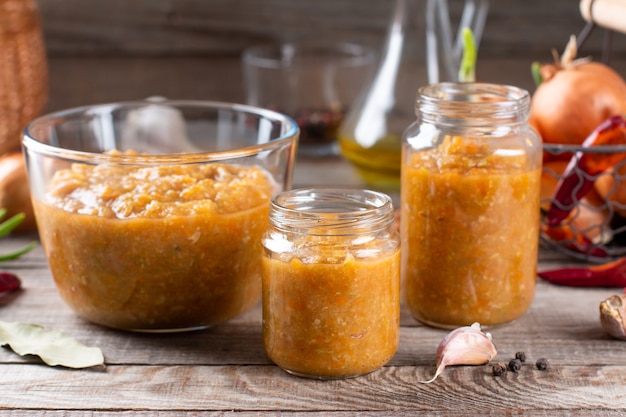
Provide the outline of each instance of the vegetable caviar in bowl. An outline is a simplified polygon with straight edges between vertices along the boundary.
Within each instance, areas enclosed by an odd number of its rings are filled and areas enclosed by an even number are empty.
[[[248,106],[200,101],[141,101],[78,108],[36,119],[25,130],[24,145],[36,218],[43,247],[60,296],[81,316],[103,326],[136,331],[179,331],[203,328],[235,317],[257,304],[261,295],[261,235],[265,231],[271,197],[290,186],[298,129],[291,119],[278,113]]]

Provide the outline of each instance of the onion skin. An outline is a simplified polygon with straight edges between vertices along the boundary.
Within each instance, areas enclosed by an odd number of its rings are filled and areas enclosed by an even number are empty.
[[[531,104],[530,123],[538,132],[545,143],[580,145],[593,130],[605,120],[616,114],[626,114],[626,83],[622,77],[612,69],[604,64],[593,62],[589,62],[576,65],[572,65],[565,68],[555,68],[553,63],[543,71],[544,79],[533,95]]]
[[[553,196],[559,180],[568,165],[569,161],[565,160],[553,160],[551,161],[544,161],[541,177],[541,189],[540,193],[541,209],[547,211],[550,205],[550,200]]]
[[[594,183],[594,187],[597,193],[613,205],[615,212],[621,216],[626,218],[626,209],[621,208],[626,206],[626,181],[617,181],[616,176],[623,179],[626,174],[626,164],[625,164],[616,169],[610,169],[606,171],[606,173],[598,177]]]
[[[24,232],[36,230],[37,228],[30,195],[30,191],[24,157],[21,152],[11,152],[0,156],[0,207],[7,209],[5,217],[9,218],[18,213],[25,213],[24,221],[13,231],[18,232]]]

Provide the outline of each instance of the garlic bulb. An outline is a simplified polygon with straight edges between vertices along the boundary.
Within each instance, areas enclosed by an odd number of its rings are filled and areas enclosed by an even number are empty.
[[[135,151],[149,153],[157,151],[164,153],[193,153],[202,151],[191,143],[188,137],[187,127],[182,111],[168,104],[166,98],[156,96],[147,98],[146,102],[151,103],[129,111],[122,129],[122,142],[135,143]],[[114,143],[108,147],[113,148]],[[138,144],[143,145],[141,149]]]
[[[443,371],[447,365],[480,365],[485,364],[492,360],[496,355],[497,351],[492,341],[491,334],[482,332],[479,323],[475,323],[470,326],[466,326],[458,328],[450,332],[440,343],[437,350],[437,367],[435,375],[429,380],[421,382],[426,383],[433,382]]]
[[[605,331],[615,338],[623,340],[626,340],[626,331],[624,319],[626,316],[626,302],[626,295],[613,295],[600,303],[600,322]]]

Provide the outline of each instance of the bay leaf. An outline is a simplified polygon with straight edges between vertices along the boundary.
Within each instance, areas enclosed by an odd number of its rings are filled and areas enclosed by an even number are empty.
[[[22,356],[27,355],[37,355],[47,364],[51,366],[62,366],[72,368],[83,368],[104,365],[104,358],[101,350],[96,347],[87,347],[74,339],[57,330],[47,330],[39,324],[15,322],[7,322],[0,320],[0,346],[9,345],[14,352]]]

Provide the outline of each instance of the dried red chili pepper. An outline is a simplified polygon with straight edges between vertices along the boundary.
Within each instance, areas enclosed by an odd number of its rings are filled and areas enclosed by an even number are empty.
[[[566,218],[573,208],[576,202],[586,195],[592,187],[596,176],[626,158],[626,153],[595,153],[579,151],[573,157],[557,185],[553,199],[546,215],[546,219],[549,226],[556,226]],[[626,145],[626,119],[620,115],[615,115],[598,126],[587,138],[583,143],[582,147],[589,147],[603,145]]]
[[[538,275],[543,279],[554,284],[560,285],[582,287],[626,287],[626,257],[605,264],[586,267],[573,267],[557,269],[539,272]]]
[[[21,288],[21,282],[19,278],[14,274],[6,272],[0,272],[0,293],[11,291]]]

